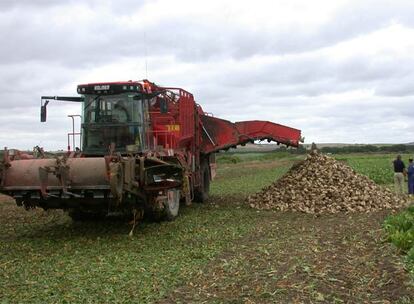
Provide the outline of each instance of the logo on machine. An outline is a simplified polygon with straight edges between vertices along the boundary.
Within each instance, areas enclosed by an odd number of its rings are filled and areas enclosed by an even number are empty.
[[[98,91],[105,90],[109,90],[110,86],[111,85],[95,85],[94,88],[94,90]]]

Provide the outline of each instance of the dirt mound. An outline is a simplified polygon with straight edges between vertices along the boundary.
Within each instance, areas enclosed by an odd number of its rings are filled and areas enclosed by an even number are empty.
[[[407,197],[399,197],[390,190],[378,185],[367,177],[357,173],[347,165],[328,156],[316,153],[309,154],[305,160],[292,166],[288,173],[271,185],[263,189],[259,192],[248,197],[247,202],[251,207],[259,209],[274,209],[283,211],[288,210],[298,211],[312,214],[346,212],[366,212],[387,209],[395,209],[407,205]]]

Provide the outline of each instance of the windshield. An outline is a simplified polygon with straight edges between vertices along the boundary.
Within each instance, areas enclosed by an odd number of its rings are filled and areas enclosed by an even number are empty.
[[[86,95],[83,110],[83,149],[86,154],[103,154],[107,153],[110,145],[115,144],[115,151],[125,152],[128,146],[133,146],[133,150],[138,151],[142,150],[142,146],[143,140],[142,136],[143,132],[143,109],[141,96],[129,93],[125,93],[117,95],[108,95],[104,96],[96,95]]]
[[[140,98],[138,99],[132,95],[125,93],[125,94],[106,96],[100,96],[90,95],[85,98],[84,115],[85,119],[84,123],[115,123],[138,122],[142,121],[142,105]]]

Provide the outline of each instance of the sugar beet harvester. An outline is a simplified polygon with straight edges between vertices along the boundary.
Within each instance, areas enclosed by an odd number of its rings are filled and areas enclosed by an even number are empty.
[[[34,207],[66,209],[73,218],[86,215],[103,215],[113,211],[149,213],[159,219],[171,220],[177,216],[181,200],[189,205],[192,200],[203,202],[208,198],[210,181],[215,177],[215,152],[258,140],[266,139],[297,148],[301,135],[300,130],[266,121],[243,121],[234,123],[214,117],[203,111],[201,106],[196,103],[192,94],[181,88],[161,87],[146,80],[138,82],[133,81],[85,84],[77,86],[78,97],[42,97],[41,120],[46,122],[46,107],[50,100],[82,102],[81,148],[58,157],[46,157],[42,152],[35,156],[5,149],[4,158],[0,163],[0,191],[15,198],[18,205],[28,208]]]

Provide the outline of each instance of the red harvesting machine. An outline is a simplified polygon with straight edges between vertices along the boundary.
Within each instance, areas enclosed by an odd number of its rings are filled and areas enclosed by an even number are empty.
[[[66,209],[73,218],[86,215],[103,215],[113,211],[150,213],[159,219],[170,220],[177,216],[180,201],[190,204],[193,200],[203,202],[208,196],[210,181],[215,177],[215,152],[251,142],[265,139],[290,146],[297,147],[301,138],[300,130],[267,121],[243,121],[234,123],[214,117],[203,111],[202,107],[196,103],[192,94],[181,88],[161,87],[147,80],[135,81],[83,84],[77,87],[78,97],[42,96],[41,121],[46,121],[46,107],[50,100],[56,100],[78,102],[82,104],[81,147],[58,156],[54,155],[47,157],[41,149],[32,155],[5,149],[0,166],[0,192],[14,197],[18,205],[28,208],[36,207]]]

